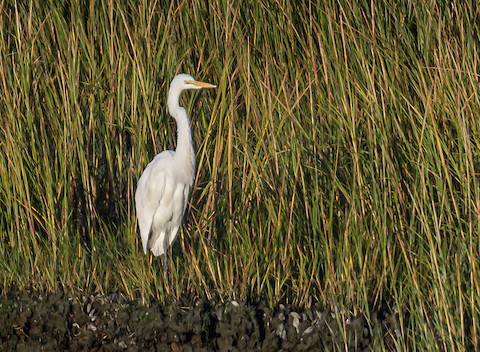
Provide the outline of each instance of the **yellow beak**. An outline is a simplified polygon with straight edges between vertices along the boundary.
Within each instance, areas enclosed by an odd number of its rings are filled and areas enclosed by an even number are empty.
[[[191,80],[186,80],[185,83],[192,84],[196,86],[198,86],[202,88],[214,88],[217,86],[212,84],[199,81]]]

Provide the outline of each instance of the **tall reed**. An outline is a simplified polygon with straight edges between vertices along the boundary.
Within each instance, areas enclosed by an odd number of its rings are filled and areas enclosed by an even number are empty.
[[[172,2],[167,6],[158,1],[73,3],[67,2],[0,2],[0,267],[2,290],[33,288],[50,291],[117,293],[147,301],[187,295],[218,299],[267,300],[272,306],[281,301],[299,306],[323,305],[340,312],[340,325],[353,315],[364,314],[371,320],[381,306],[398,315],[400,323],[391,339],[398,350],[474,350],[479,348],[479,214],[480,110],[477,12],[475,2],[394,2],[300,1],[277,2],[212,1]],[[164,107],[170,80],[180,71],[219,85],[217,90],[183,95],[183,103],[191,116],[197,152],[198,172],[185,223],[173,249],[167,278],[159,264],[140,250],[133,201],[136,184],[143,169],[158,151],[175,148],[175,126]],[[377,333],[379,347],[384,348],[382,332]]]

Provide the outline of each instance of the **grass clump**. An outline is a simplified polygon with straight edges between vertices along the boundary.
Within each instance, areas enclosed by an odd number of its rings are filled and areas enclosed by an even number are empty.
[[[348,309],[349,314],[370,314],[385,304],[400,315],[394,342],[397,349],[436,350],[470,350],[479,348],[479,211],[480,116],[478,23],[475,2],[441,4],[379,1],[361,5],[350,2],[208,2],[172,2],[168,7],[157,2],[91,2],[87,5],[44,1],[27,4],[0,2],[0,259],[2,290],[31,287],[51,291],[121,292],[130,298],[160,299],[188,294],[215,298],[266,299],[273,305],[281,301],[304,307],[315,303]],[[143,169],[158,151],[175,146],[175,126],[165,110],[168,82],[180,71],[219,85],[216,91],[185,95],[182,102],[190,113],[197,146],[198,171],[186,222],[174,246],[168,279],[161,275],[161,268],[140,250],[133,204],[135,185]]]

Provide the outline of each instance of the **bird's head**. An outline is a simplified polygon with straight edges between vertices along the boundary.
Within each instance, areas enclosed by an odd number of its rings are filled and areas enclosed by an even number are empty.
[[[208,83],[197,81],[191,76],[186,74],[179,74],[174,77],[171,83],[169,91],[168,100],[168,107],[171,115],[176,116],[181,110],[179,104],[179,99],[180,95],[183,90],[194,89],[211,88],[215,88],[216,86]]]
[[[174,77],[173,81],[171,83],[170,90],[174,90],[179,91],[190,89],[215,88],[216,86],[208,83],[197,81],[191,76],[186,74],[178,74],[178,75]]]

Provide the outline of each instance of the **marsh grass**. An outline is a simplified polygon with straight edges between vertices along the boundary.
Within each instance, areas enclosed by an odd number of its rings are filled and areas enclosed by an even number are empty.
[[[169,7],[156,2],[90,2],[88,6],[49,1],[26,5],[18,2],[0,2],[0,222],[1,234],[0,261],[2,290],[32,288],[50,291],[121,293],[130,298],[161,299],[190,295],[214,299],[266,300],[273,306],[281,301],[298,306],[324,305],[338,312],[339,325],[344,327],[349,316],[363,314],[370,320],[382,305],[399,314],[399,327],[389,332],[397,350],[471,350],[480,348],[479,335],[480,280],[479,275],[479,213],[480,114],[478,13],[474,2],[372,2],[361,6],[348,1],[294,2],[172,2]],[[136,228],[133,199],[136,183],[144,167],[158,151],[175,146],[175,126],[164,107],[170,79],[178,72],[187,72],[202,80],[218,84],[217,90],[183,94],[182,101],[190,113],[197,153],[198,170],[185,224],[171,251],[168,278],[160,261],[142,254]],[[383,332],[375,331],[375,345],[385,349]]]

